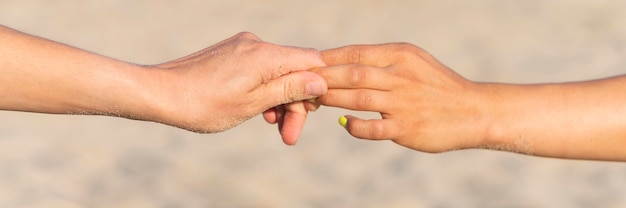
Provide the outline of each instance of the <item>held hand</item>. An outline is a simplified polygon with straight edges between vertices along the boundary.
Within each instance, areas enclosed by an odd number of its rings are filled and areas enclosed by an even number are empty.
[[[215,45],[183,58],[169,62],[153,66],[154,68],[163,69],[158,91],[161,95],[163,110],[159,121],[171,125],[197,132],[208,133],[224,131],[237,125],[248,119],[276,106],[287,103],[291,103],[320,96],[326,93],[327,88],[325,80],[317,74],[306,71],[311,68],[325,66],[317,50],[280,46],[264,42],[251,33],[240,33]],[[301,104],[288,104],[291,109],[278,119],[296,129],[300,129],[306,115],[304,108]]]
[[[322,56],[328,67],[313,70],[326,79],[329,89],[326,95],[318,98],[318,102],[324,105],[345,108],[354,110],[380,112],[382,119],[363,120],[353,116],[346,116],[348,123],[343,123],[350,134],[358,138],[374,140],[391,140],[401,145],[424,152],[439,152],[478,146],[482,137],[480,117],[487,108],[479,104],[480,98],[476,85],[453,72],[425,51],[412,45],[400,43],[396,44],[347,46],[322,52]]]
[[[278,124],[279,132],[281,135],[284,143],[288,145],[295,145],[297,141],[306,119],[308,111],[315,111],[319,106],[319,104],[315,104],[308,101],[298,101],[292,103],[284,104],[268,110],[263,113],[263,116],[266,121],[271,124]]]

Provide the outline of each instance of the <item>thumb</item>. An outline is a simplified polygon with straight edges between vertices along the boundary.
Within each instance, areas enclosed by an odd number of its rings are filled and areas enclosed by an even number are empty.
[[[262,98],[267,99],[267,108],[273,107],[282,104],[309,99],[325,95],[327,91],[327,84],[324,78],[315,73],[307,71],[299,71],[290,73],[269,81],[259,89],[261,94]]]

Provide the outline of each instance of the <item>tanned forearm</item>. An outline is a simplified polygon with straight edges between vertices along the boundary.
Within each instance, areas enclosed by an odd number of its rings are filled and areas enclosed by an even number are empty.
[[[329,92],[317,100],[320,104],[357,110],[380,112],[382,118],[366,120],[351,116],[341,117],[340,123],[352,135],[358,138],[374,140],[389,140],[415,150],[434,153],[461,149],[484,148],[501,150],[539,156],[575,159],[606,160],[626,161],[626,76],[574,83],[524,85],[508,84],[476,83],[462,77],[441,63],[421,48],[406,44],[356,45],[322,51],[323,57],[329,67],[316,69],[328,82]]]
[[[560,84],[528,85],[515,85],[485,84],[486,91],[490,92],[492,115],[487,117],[493,118],[492,123],[486,142],[487,147],[540,156],[580,159],[615,160],[626,161],[626,76],[583,82]]]

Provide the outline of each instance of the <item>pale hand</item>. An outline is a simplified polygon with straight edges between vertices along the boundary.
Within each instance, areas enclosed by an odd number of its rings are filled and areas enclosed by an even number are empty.
[[[193,131],[200,132],[219,132],[231,128],[252,117],[282,104],[287,104],[289,110],[275,120],[290,126],[296,129],[301,129],[307,112],[299,101],[312,98],[325,94],[326,90],[326,83],[319,75],[305,70],[324,65],[317,50],[280,46],[264,42],[251,33],[241,33],[215,45],[183,58],[169,62],[153,66],[158,69],[164,69],[161,91],[165,97],[162,101],[168,106],[163,122]],[[285,143],[291,144],[297,137],[297,133],[294,138],[290,135],[283,136]]]

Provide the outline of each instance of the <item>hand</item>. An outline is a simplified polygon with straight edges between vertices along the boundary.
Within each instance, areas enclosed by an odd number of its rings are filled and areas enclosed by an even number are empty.
[[[151,67],[165,69],[161,80],[162,86],[159,91],[162,95],[165,108],[161,122],[197,132],[209,133],[223,131],[233,127],[252,117],[282,104],[289,103],[280,116],[276,116],[272,121],[281,123],[281,127],[288,126],[299,131],[306,116],[306,111],[300,101],[320,96],[326,93],[327,87],[324,79],[314,73],[305,70],[324,65],[317,50],[279,46],[264,42],[251,33],[240,33],[215,45],[183,58]],[[286,143],[296,142],[292,135],[284,135]]]
[[[318,50],[279,46],[264,42],[251,33],[241,33],[210,47],[180,59],[152,66],[139,65],[114,59],[41,38],[22,33],[0,25],[0,52],[3,56],[1,60],[0,92],[8,99],[0,99],[0,110],[9,110],[46,113],[104,115],[159,122],[197,132],[207,133],[223,131],[233,127],[250,118],[278,105],[295,102],[286,106],[279,116],[274,115],[274,120],[291,131],[282,131],[286,143],[294,143],[307,113],[303,104],[297,105],[298,101],[323,95],[327,91],[325,80],[318,75],[305,70],[324,65]]]
[[[380,112],[382,119],[364,120],[348,115],[346,129],[352,135],[358,138],[376,140],[391,140],[401,145],[424,152],[437,152],[474,147],[480,144],[483,124],[479,122],[483,111],[488,108],[478,105],[481,98],[477,92],[477,85],[463,78],[439,62],[424,50],[409,44],[394,44],[349,46],[325,51],[321,53],[327,67],[313,70],[326,79],[329,89],[327,94],[318,98],[317,102],[325,105],[355,110]]]
[[[263,116],[266,121],[271,124],[278,124],[279,131],[284,143],[288,145],[295,145],[297,141],[306,119],[308,111],[314,111],[318,109],[320,105],[315,103],[308,101],[299,101],[286,104],[275,107],[268,110],[263,113]]]

